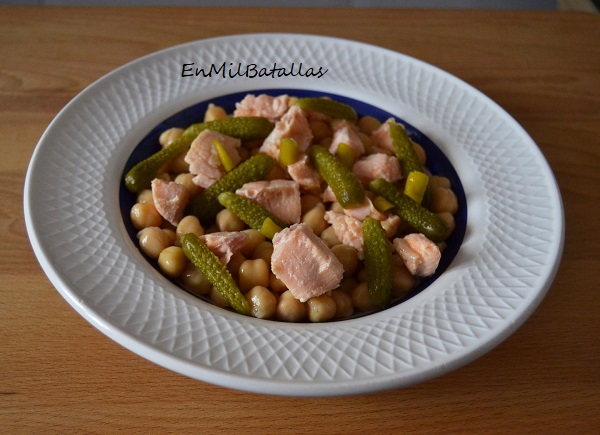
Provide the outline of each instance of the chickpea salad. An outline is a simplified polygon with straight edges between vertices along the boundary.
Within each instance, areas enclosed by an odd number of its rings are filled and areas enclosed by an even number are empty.
[[[347,319],[384,309],[408,297],[446,267],[460,244],[452,236],[465,213],[458,179],[438,174],[436,161],[428,162],[428,153],[404,124],[393,117],[381,118],[358,114],[353,105],[334,98],[299,95],[258,93],[242,95],[231,111],[216,101],[198,115],[198,124],[165,127],[159,134],[157,152],[143,159],[132,155],[133,163],[124,176],[124,186],[135,199],[127,211],[140,250],[161,273],[188,292],[218,306],[258,318],[292,322],[322,322]]]

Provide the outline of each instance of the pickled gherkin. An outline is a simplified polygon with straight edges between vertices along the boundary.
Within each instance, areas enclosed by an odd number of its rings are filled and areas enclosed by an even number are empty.
[[[367,286],[371,303],[380,307],[388,306],[391,296],[393,277],[392,250],[384,229],[379,221],[371,217],[367,217],[363,222],[364,258],[367,277]]]
[[[357,120],[357,115],[354,109],[350,105],[331,99],[319,97],[310,97],[306,98],[299,98],[294,105],[302,109],[321,113],[336,119],[347,119],[353,121]]]
[[[394,205],[393,211],[403,220],[407,222],[411,227],[423,234],[433,242],[440,242],[445,239],[448,231],[448,224],[441,217],[418,204],[412,199],[401,192],[391,183],[383,179],[379,178],[372,181],[369,185],[370,190],[377,195],[381,196]]]
[[[418,159],[418,157],[411,141],[405,129],[402,125],[391,122],[389,126],[392,144],[396,155],[400,163],[402,174],[408,174],[413,171],[424,172],[423,168]]]
[[[237,117],[200,123],[191,125],[185,130],[180,138],[151,156],[135,165],[125,176],[125,185],[129,191],[137,193],[148,187],[161,168],[179,154],[187,150],[196,137],[206,129],[212,130],[247,141],[266,138],[274,127],[267,119],[259,117]]]
[[[207,278],[212,283],[215,288],[230,304],[232,308],[240,314],[249,315],[250,311],[248,302],[239,289],[227,268],[213,252],[193,233],[186,233],[181,238],[181,245],[185,255]]]
[[[202,224],[210,224],[215,218],[218,213],[223,208],[218,198],[221,193],[229,191],[232,192],[241,187],[246,183],[263,179],[272,169],[275,164],[273,158],[265,154],[256,154],[256,155],[241,163],[207,188],[207,189],[194,199],[188,208],[188,213],[196,216]]]
[[[220,194],[218,197],[220,204],[224,206],[250,227],[257,230],[261,231],[265,225],[265,221],[268,219],[281,230],[285,226],[280,220],[267,210],[250,199],[232,192],[228,191]]]
[[[340,204],[345,208],[351,208],[359,206],[363,204],[366,198],[363,186],[353,173],[337,157],[333,155],[325,148],[319,145],[315,145],[308,149],[308,154],[313,164],[321,176],[328,184],[331,188]]]

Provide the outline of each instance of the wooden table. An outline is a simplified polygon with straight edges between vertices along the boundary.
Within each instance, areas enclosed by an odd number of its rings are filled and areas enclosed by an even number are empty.
[[[512,433],[597,433],[600,427],[600,206],[600,139],[600,17],[591,14],[552,12],[489,12],[349,9],[105,8],[4,7],[0,9],[0,245],[0,433],[185,433],[282,433]],[[542,305],[512,337],[480,359],[452,373],[411,388],[361,396],[323,399],[282,398],[238,392],[188,379],[145,360],[108,339],[77,314],[50,284],[33,254],[24,226],[22,195],[25,172],[36,143],[57,112],[84,87],[111,70],[148,53],[183,42],[220,35],[267,31],[279,31],[331,35],[375,44],[406,53],[443,68],[486,93],[520,122],[541,148],[555,172],[563,196],[566,218],[566,244],[559,272]]]

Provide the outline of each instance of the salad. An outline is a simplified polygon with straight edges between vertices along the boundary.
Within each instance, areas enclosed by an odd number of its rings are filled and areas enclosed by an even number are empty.
[[[425,150],[410,138],[403,125],[393,118],[382,121],[370,116],[358,116],[352,106],[326,97],[297,98],[289,95],[247,94],[231,112],[210,103],[200,124],[164,130],[159,139],[162,150],[129,169],[123,180],[127,189],[138,196],[129,213],[141,252],[153,262],[163,274],[189,292],[222,307],[259,318],[293,322],[323,322],[343,319],[384,309],[416,288],[420,281],[435,273],[454,226],[459,203],[448,178],[429,173]]]

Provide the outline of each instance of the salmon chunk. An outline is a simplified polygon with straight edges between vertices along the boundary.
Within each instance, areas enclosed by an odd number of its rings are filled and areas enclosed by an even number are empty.
[[[425,277],[434,274],[441,258],[441,253],[439,247],[422,234],[418,233],[414,233],[408,235],[403,238],[398,238],[394,239],[393,244],[394,248],[401,258],[412,275]]]
[[[345,245],[350,246],[356,249],[361,260],[364,257],[363,244],[363,238],[362,221],[355,217],[344,214],[331,211],[327,211],[324,216],[325,220],[331,225],[339,241]]]
[[[272,270],[277,278],[285,284],[295,298],[304,302],[313,297],[319,296],[338,287],[343,277],[344,269],[340,261],[318,236],[305,224],[295,224],[277,233],[273,239],[274,250],[271,258]]]
[[[228,136],[212,130],[204,130],[192,143],[185,157],[185,161],[189,164],[190,172],[195,175],[192,181],[197,185],[206,188],[222,177],[226,171],[219,158],[213,143],[215,139],[221,143],[236,166],[241,160],[238,150],[242,144],[239,139]]]
[[[401,179],[401,171],[398,159],[394,156],[382,153],[376,153],[360,159],[352,166],[352,171],[363,185],[366,186],[373,180],[378,178],[382,178],[392,183],[394,183]]]
[[[283,116],[280,121],[275,124],[275,127],[260,147],[259,152],[267,154],[277,160],[279,159],[279,150],[281,138],[293,138],[298,144],[298,149],[300,153],[305,153],[311,143],[313,136],[303,110],[293,105]]]
[[[241,188],[236,190],[236,193],[250,199],[260,205],[282,221],[286,225],[292,224],[300,222],[301,214],[301,197],[298,183],[294,181],[277,179],[270,181],[257,181],[244,184]]]
[[[364,210],[359,214],[355,213],[350,209],[344,210],[344,213],[339,213],[332,211],[327,211],[324,216],[325,220],[331,225],[338,239],[343,244],[355,248],[358,253],[359,259],[364,259],[363,221],[368,215],[380,221],[382,227],[385,231],[387,237],[392,237],[398,230],[402,221],[397,215],[391,214],[388,215],[380,212],[373,207],[371,214],[366,214]]]
[[[371,139],[374,146],[379,149],[386,153],[394,154],[394,146],[393,148],[390,132],[390,124],[396,123],[395,119],[389,118],[386,122],[382,123],[371,135]]]
[[[344,214],[354,217],[362,221],[367,217],[372,217],[382,222],[387,216],[383,213],[378,210],[373,204],[370,198],[366,197],[362,205],[352,208],[344,209]]]
[[[350,146],[353,150],[357,158],[363,155],[365,151],[362,141],[358,135],[352,124],[345,120],[343,120],[337,124],[333,135],[332,142],[329,149],[330,153],[335,154],[340,143],[344,143]]]
[[[320,188],[322,179],[319,173],[310,164],[308,160],[308,156],[304,155],[301,159],[292,164],[287,166],[288,173],[293,180],[297,182],[300,187],[305,191],[310,192],[320,192]]]
[[[234,254],[243,248],[247,243],[249,239],[249,235],[244,232],[224,231],[226,232],[218,232],[207,234],[200,236],[200,240],[204,242],[213,253],[218,256],[222,263],[226,265]]]
[[[176,226],[183,217],[184,213],[189,201],[189,194],[187,190],[183,185],[173,182],[167,182],[158,178],[152,181],[151,186],[153,201],[156,208],[160,215],[167,221]]]
[[[282,95],[275,97],[264,94],[257,96],[250,94],[248,94],[244,99],[236,104],[236,108],[233,114],[234,117],[239,117],[256,116],[266,118],[273,122],[278,121],[285,114],[288,109],[289,99],[289,95]]]

